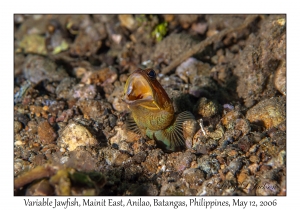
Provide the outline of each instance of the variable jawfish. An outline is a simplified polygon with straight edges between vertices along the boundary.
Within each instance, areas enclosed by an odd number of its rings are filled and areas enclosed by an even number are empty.
[[[156,79],[156,74],[154,70],[150,69],[138,69],[130,75],[126,82],[124,90],[124,101],[132,112],[132,120],[129,119],[127,123],[127,127],[134,132],[139,133],[157,141],[158,145],[166,151],[176,151],[185,148],[185,142],[182,125],[184,121],[194,119],[194,116],[189,111],[185,111],[177,115],[174,112],[174,108],[171,100],[161,85]]]

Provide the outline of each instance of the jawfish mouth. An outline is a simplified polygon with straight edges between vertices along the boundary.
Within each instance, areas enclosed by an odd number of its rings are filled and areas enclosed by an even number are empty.
[[[152,88],[148,82],[142,75],[137,73],[133,73],[127,80],[124,91],[125,95],[124,97],[124,101],[129,105],[137,105],[146,102],[154,102]]]

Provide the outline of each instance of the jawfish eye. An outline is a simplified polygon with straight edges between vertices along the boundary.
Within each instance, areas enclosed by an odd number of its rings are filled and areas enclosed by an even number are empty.
[[[154,70],[150,70],[148,73],[148,76],[152,79],[156,78],[156,74]]]

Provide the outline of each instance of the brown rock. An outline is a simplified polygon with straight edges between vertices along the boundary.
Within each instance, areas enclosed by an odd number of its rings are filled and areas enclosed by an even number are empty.
[[[79,100],[76,104],[79,108],[83,114],[85,118],[89,119],[90,118],[95,120],[100,117],[104,113],[105,109],[111,109],[111,105],[108,103],[103,102],[98,100]]]
[[[38,124],[38,137],[42,143],[43,144],[49,144],[53,143],[57,136],[57,135],[55,131],[51,125],[46,121],[43,121]]]
[[[22,128],[22,124],[18,121],[14,121],[14,132],[15,134],[19,132]]]
[[[157,150],[152,150],[150,154],[147,157],[145,161],[141,163],[141,164],[144,169],[145,170],[150,173],[156,173],[156,172],[158,168],[159,162],[162,157],[163,152],[159,149],[155,149]]]
[[[224,126],[228,129],[233,128],[233,125],[234,127],[236,121],[241,115],[241,113],[237,111],[233,111],[235,110],[231,111],[227,113],[226,114],[222,119],[221,121]]]
[[[238,130],[242,131],[243,135],[244,135],[248,134],[251,130],[250,124],[249,124],[248,120],[244,119],[237,119],[236,122],[235,129]]]
[[[121,166],[123,165],[129,160],[130,156],[126,153],[120,153],[116,158],[114,164],[116,166]]]
[[[250,156],[249,160],[253,163],[259,163],[260,159],[260,158],[254,155],[252,156]]]
[[[117,72],[115,68],[111,67],[107,67],[99,70],[93,71],[89,71],[85,73],[81,81],[82,83],[89,84],[99,84],[102,86],[113,83],[117,78]]]
[[[121,25],[129,29],[129,30],[133,30],[135,28],[136,24],[136,22],[133,16],[134,15],[128,14],[124,14],[122,15],[118,15],[118,17],[121,23]]]
[[[246,118],[252,123],[256,123],[260,124],[262,122],[264,126],[268,129],[278,126],[281,123],[286,120],[286,110],[285,112],[286,106],[286,101],[285,97],[277,97],[275,98],[267,99],[260,102],[256,105],[247,111]]]
[[[240,184],[244,182],[244,181],[248,176],[247,172],[244,170],[240,171],[242,172],[237,176],[238,183],[240,183]]]
[[[195,168],[191,168],[183,171],[183,178],[188,182],[190,187],[192,188],[196,188],[202,184],[205,179],[205,173],[200,170]]]
[[[237,151],[233,149],[234,150],[232,150],[228,152],[228,156],[232,157],[236,157],[238,154],[238,152]]]

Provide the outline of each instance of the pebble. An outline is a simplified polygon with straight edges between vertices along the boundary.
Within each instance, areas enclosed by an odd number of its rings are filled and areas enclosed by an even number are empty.
[[[286,121],[283,121],[282,123],[278,125],[278,129],[282,131],[286,131]]]
[[[281,130],[277,130],[279,131],[272,132],[270,135],[272,142],[274,143],[281,148],[285,148],[286,146],[286,132],[282,132]]]
[[[209,179],[207,179],[203,182],[201,186],[198,190],[197,196],[203,196],[216,195],[220,195],[218,191],[219,191],[220,188],[216,186],[222,181],[220,177],[214,176]]]
[[[136,154],[135,154],[132,159],[132,160],[138,164],[140,164],[140,163],[145,161],[147,156],[148,155],[144,152],[140,152]]]
[[[118,15],[118,17],[121,23],[121,25],[132,31],[136,26],[136,22],[133,16],[134,15],[128,14],[124,14],[122,15]]]
[[[256,143],[260,142],[265,136],[263,133],[259,132],[251,132],[252,136],[252,138],[254,141]]]
[[[249,175],[247,171],[248,170],[242,170],[238,175],[237,177],[238,183],[243,183],[248,176]]]
[[[53,143],[57,137],[57,135],[55,131],[51,125],[46,121],[41,121],[38,125],[37,133],[38,131],[38,137],[42,144],[46,145],[49,144]]]
[[[18,121],[14,121],[14,132],[15,134],[19,132],[22,128],[22,123],[21,123]]]
[[[183,177],[189,185],[190,188],[196,188],[200,186],[204,181],[205,180],[205,176],[204,172],[198,169],[194,168],[190,168],[183,171]]]
[[[235,128],[236,130],[240,130],[243,134],[244,135],[248,134],[251,130],[250,124],[248,120],[244,119],[237,119],[236,121]]]
[[[122,166],[128,162],[129,162],[131,161],[130,156],[130,155],[126,153],[120,153],[116,158],[114,162],[114,165],[117,166]]]
[[[184,136],[187,148],[192,148],[193,144],[193,138],[200,127],[196,120],[187,120],[189,121],[184,121],[182,126],[183,128],[183,136]]]
[[[198,130],[196,134],[195,133],[192,143],[193,146],[191,147],[196,150],[196,154],[207,154],[208,152],[206,146],[205,147],[206,138],[201,130]],[[186,142],[186,144],[188,143],[190,142]]]
[[[281,151],[280,151],[277,158],[280,165],[281,166],[285,165],[286,163],[286,152],[287,151],[283,150]]]
[[[217,174],[220,168],[220,165],[217,159],[209,157],[208,155],[204,155],[203,157],[197,159],[198,165],[199,168],[206,173],[206,179],[211,177],[211,175],[216,174]]]
[[[247,152],[250,148],[252,144],[252,140],[247,136],[244,136],[238,140],[238,145],[237,145],[239,149],[240,149],[244,152]]]
[[[63,79],[56,88],[55,92],[58,99],[70,99],[72,96],[72,90],[74,86],[76,83],[76,79],[74,78],[67,77]]]
[[[103,151],[104,153],[104,158],[107,164],[113,166],[120,166],[124,165],[127,161],[131,161],[132,160],[128,158],[130,157],[128,154],[120,152],[119,150],[105,148]]]
[[[259,163],[260,159],[260,158],[254,155],[250,156],[249,160],[253,163]]]
[[[164,14],[163,16],[165,21],[170,22],[174,20],[175,16],[172,14]]]
[[[104,113],[106,109],[111,109],[111,105],[109,103],[100,101],[98,100],[93,100],[89,99],[87,100],[79,100],[76,104],[76,106],[78,106],[80,110],[83,114],[85,119],[90,119],[96,120],[101,117]]]
[[[244,182],[239,182],[239,186],[243,191],[245,193],[248,195],[253,196],[255,195],[255,186],[257,182],[257,180],[253,177],[255,176],[251,176],[247,175],[243,181]]]
[[[236,174],[241,168],[242,166],[242,162],[241,158],[237,158],[237,159],[232,160],[229,165],[228,168],[232,173],[232,174]]]
[[[112,105],[115,110],[119,112],[123,112],[127,110],[128,109],[126,104],[122,101],[122,99],[115,97],[113,100]]]
[[[286,102],[285,97],[275,97],[270,99],[266,99],[260,102],[256,105],[247,111],[246,118],[252,123],[258,123],[262,122],[264,126],[268,129],[275,127],[279,125],[286,119]]]
[[[147,156],[145,161],[141,163],[142,166],[145,171],[151,174],[153,174],[157,172],[157,166],[162,157],[163,153],[162,150],[158,149],[157,149],[150,151],[150,152],[148,156]]]
[[[261,157],[262,161],[266,161],[271,157],[276,157],[278,154],[280,150],[278,149],[280,148],[275,145],[274,145],[270,138],[267,138],[267,137],[263,139],[259,142],[260,147],[258,152],[262,153],[261,154]]]
[[[185,29],[189,28],[192,23],[196,22],[199,16],[199,15],[190,14],[188,15],[180,15],[178,16],[179,20],[180,23],[183,28]]]
[[[238,111],[233,110],[231,111],[226,113],[224,117],[221,120],[222,124],[228,129],[230,129],[234,128],[235,124],[238,118],[239,119],[241,115],[242,114]]]
[[[29,163],[30,162],[25,161],[22,159],[15,159],[14,162],[14,176],[15,176],[19,175],[23,170],[24,172],[24,168],[28,167]]]
[[[228,153],[228,156],[231,157],[235,158],[236,156],[237,158],[238,153],[234,148],[232,151],[231,149]]]
[[[91,133],[87,128],[79,124],[72,122],[65,127],[61,134],[59,138],[61,143],[64,143],[70,152],[76,149],[77,147],[82,146],[94,146],[98,144],[98,142],[97,140]]]
[[[73,110],[71,109],[66,109],[68,110],[64,110],[56,119],[56,122],[66,122],[64,123],[69,122],[67,121],[73,117]]]
[[[262,172],[270,171],[272,168],[272,166],[264,164],[260,166],[259,171]]]
[[[223,137],[224,135],[224,130],[225,130],[223,126],[219,124],[217,125],[215,130],[207,133],[208,136],[214,140],[217,140]]]
[[[21,146],[25,144],[23,141],[19,140],[15,141],[14,145],[17,146]]]
[[[116,132],[116,134],[112,137],[109,139],[111,145],[115,144],[118,145],[120,144],[120,142],[127,139],[126,131],[123,129],[119,127],[117,127],[114,129]]]
[[[267,164],[273,167],[274,168],[282,168],[286,166],[286,152],[285,150],[281,150],[278,154],[278,156],[276,157],[274,157],[267,162]]]
[[[167,160],[167,168],[174,168],[176,172],[181,172],[188,168],[190,168],[191,164],[192,161],[196,160],[196,156],[190,152],[188,151],[187,151],[183,153],[174,153],[170,154]]]
[[[252,153],[256,152],[258,147],[257,143],[256,145],[255,143],[254,145],[250,147],[249,152]]]
[[[65,148],[60,148],[60,152],[64,153],[65,152],[66,152]]]
[[[130,154],[133,154],[133,152],[130,148],[128,143],[124,140],[125,141],[121,141],[118,146],[119,146],[119,150],[123,152],[126,152]]]
[[[25,54],[35,54],[46,55],[47,53],[47,51],[45,45],[45,37],[37,34],[30,34],[28,35],[24,35],[23,39],[21,40],[19,44],[19,48],[23,50]]]
[[[18,132],[17,135],[16,133],[14,137],[15,141],[17,141],[21,142],[22,140],[22,138],[20,134]]]
[[[111,67],[107,67],[102,69],[93,71],[89,71],[84,74],[82,79],[81,80],[82,83],[87,84],[94,84],[104,86],[111,84],[116,81],[117,77],[118,77],[116,68]]]
[[[130,181],[134,181],[138,179],[138,178],[142,173],[143,171],[141,166],[139,165],[131,164],[133,165],[128,166],[130,167],[125,167],[125,179]],[[140,195],[142,194],[137,194]]]
[[[192,30],[198,33],[203,35],[206,31],[208,26],[208,24],[204,22],[201,22],[197,23],[193,23],[192,26]]]
[[[28,116],[25,114],[18,113],[14,116],[17,117],[15,119],[23,124],[24,128],[30,120]]]
[[[23,71],[24,73],[25,78],[36,84],[46,79],[51,82],[52,81],[59,81],[63,79],[68,76],[68,75],[64,69],[59,67],[51,60],[41,56],[35,55],[30,55],[26,57],[26,58]]]
[[[91,85],[77,84],[77,86],[76,84],[72,90],[72,97],[76,99],[93,99],[95,98],[97,94],[97,90],[95,85]]]
[[[281,181],[280,186],[281,190],[279,194],[278,195],[282,196],[286,196],[286,176],[285,175],[281,177]]]
[[[204,97],[203,97],[199,99],[194,109],[194,113],[195,111],[198,115],[199,114],[204,117],[211,117],[215,115],[219,112],[219,106],[217,102],[210,100]]]

